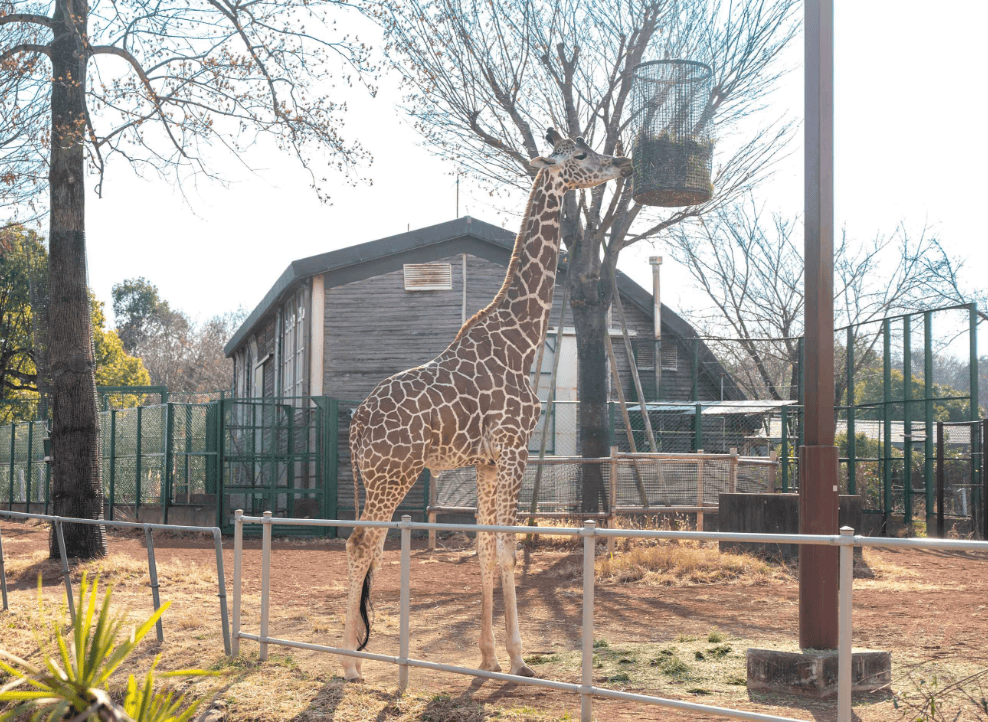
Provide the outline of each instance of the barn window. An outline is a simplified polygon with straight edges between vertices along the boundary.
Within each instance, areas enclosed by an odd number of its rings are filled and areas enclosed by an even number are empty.
[[[282,394],[287,397],[298,397],[303,396],[305,372],[305,296],[304,289],[300,289],[285,305],[283,309],[284,327],[282,339]],[[296,400],[292,405],[301,405],[301,400]]]
[[[664,343],[661,350],[662,364],[662,370],[671,371],[678,371],[678,346],[674,343]]]
[[[404,264],[403,268],[404,276],[404,287],[406,291],[419,291],[452,290],[452,279],[451,264],[445,263],[428,263],[426,264]]]

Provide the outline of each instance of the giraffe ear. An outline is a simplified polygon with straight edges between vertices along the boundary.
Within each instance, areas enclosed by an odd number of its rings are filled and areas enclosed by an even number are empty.
[[[563,138],[559,134],[555,129],[550,127],[547,131],[545,137],[547,142],[554,146]]]
[[[550,158],[541,156],[535,158],[530,161],[530,166],[534,168],[539,169],[549,167],[555,165],[556,161]]]

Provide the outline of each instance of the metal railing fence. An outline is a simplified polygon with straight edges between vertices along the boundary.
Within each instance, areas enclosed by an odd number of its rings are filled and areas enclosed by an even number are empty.
[[[203,527],[86,519],[0,510],[0,516],[12,519],[36,519],[50,521],[54,526],[60,551],[61,571],[65,587],[70,617],[74,622],[76,614],[71,578],[63,532],[64,524],[81,524],[108,527],[140,529],[144,531],[147,550],[150,586],[152,591],[153,607],[156,612],[160,607],[159,587],[153,537],[153,530],[163,530],[171,532],[198,532],[212,535],[215,547],[218,591],[225,654],[230,655],[232,651],[223,559],[222,554],[222,536],[219,527]],[[9,611],[9,603],[2,542],[2,531],[0,531],[0,587],[3,611]],[[158,642],[163,642],[163,627],[160,618],[156,625]]]
[[[582,682],[578,684],[509,675],[409,658],[410,620],[410,562],[412,530],[437,531],[531,533],[531,527],[479,525],[412,523],[408,514],[399,522],[383,522],[273,518],[268,511],[261,517],[246,517],[239,509],[235,514],[234,566],[232,629],[233,655],[239,654],[240,639],[259,642],[261,661],[267,658],[270,644],[391,663],[399,666],[399,689],[403,691],[408,685],[408,668],[414,667],[555,689],[579,694],[581,698],[581,721],[592,720],[592,697],[605,697],[694,712],[719,715],[736,719],[793,722],[793,719],[601,688],[593,685],[593,627],[596,538],[627,538],[807,544],[839,547],[839,573],[838,722],[852,721],[851,703],[853,550],[855,546],[974,550],[988,553],[988,542],[934,539],[883,539],[855,536],[852,529],[845,526],[838,535],[794,535],[673,531],[667,530],[597,529],[594,521],[586,521],[583,528],[540,528],[541,534],[583,537]],[[271,530],[274,525],[365,527],[399,530],[401,534],[399,656],[385,655],[269,637],[271,545]],[[245,524],[262,524],[262,556],[260,634],[241,632],[241,614],[243,531]]]

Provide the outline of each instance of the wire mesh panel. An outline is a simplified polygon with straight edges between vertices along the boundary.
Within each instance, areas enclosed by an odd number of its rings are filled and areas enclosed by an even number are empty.
[[[699,62],[684,60],[663,60],[643,63],[635,67],[631,94],[632,114],[632,155],[634,162],[634,197],[637,202],[646,205],[670,207],[694,205],[708,201],[714,192],[711,180],[713,145],[710,133],[712,72],[710,67]]]
[[[644,510],[646,503],[649,507],[717,505],[720,493],[733,492],[762,493],[773,491],[773,465],[763,460],[704,454],[679,457],[628,458],[624,457],[596,459],[531,459],[525,474],[519,500],[519,511],[523,514],[531,511],[536,477],[539,481],[536,514],[577,514],[581,513],[584,476],[590,466],[602,476],[606,491],[604,511],[612,504],[618,509]],[[476,508],[476,469],[465,468],[441,472],[437,480],[436,506],[442,508]],[[616,475],[612,483],[611,475],[616,469]]]
[[[171,504],[196,504],[211,503],[215,501],[215,475],[213,471],[217,456],[216,431],[215,427],[217,411],[215,405],[206,403],[172,403],[172,431],[171,435],[172,455]]]
[[[294,399],[229,399],[222,402],[223,424],[222,476],[223,480],[223,519],[226,524],[232,523],[233,510],[242,509],[249,515],[257,515],[270,510],[276,517],[317,518],[322,516],[325,493],[322,481],[323,443],[323,410],[305,398]],[[299,527],[294,533],[306,533],[306,527]]]

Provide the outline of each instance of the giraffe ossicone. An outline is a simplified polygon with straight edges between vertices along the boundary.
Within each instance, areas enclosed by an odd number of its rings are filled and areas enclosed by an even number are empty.
[[[492,302],[466,322],[448,348],[432,361],[390,377],[378,385],[352,416],[349,439],[354,475],[355,509],[361,480],[366,491],[362,520],[388,521],[421,472],[476,466],[477,475],[477,524],[515,525],[518,498],[527,462],[530,438],[540,417],[541,405],[528,380],[537,350],[543,338],[551,309],[560,239],[560,218],[564,193],[631,175],[631,159],[595,153],[581,138],[566,139],[550,128],[546,135],[553,152],[530,161],[536,174],[503,285]],[[506,646],[512,675],[535,676],[523,660],[514,581],[515,535],[487,532],[476,535],[482,573],[481,670],[501,671],[494,649],[493,594],[496,571],[500,570],[506,626]],[[386,529],[354,528],[347,542],[349,584],[343,648],[364,649],[371,633],[368,608],[373,570],[381,565]],[[361,659],[343,657],[344,676],[349,681],[360,680]]]

